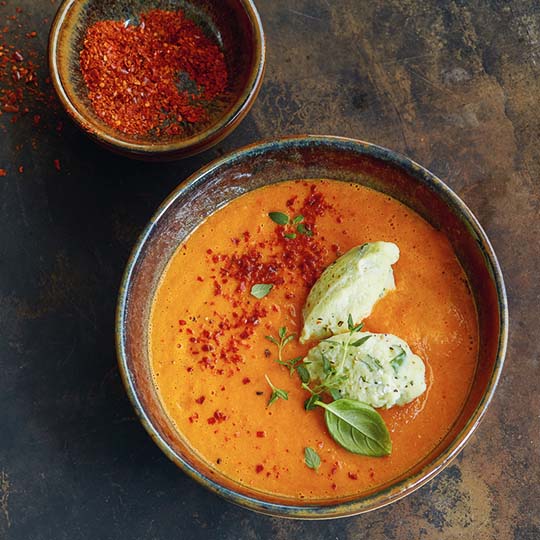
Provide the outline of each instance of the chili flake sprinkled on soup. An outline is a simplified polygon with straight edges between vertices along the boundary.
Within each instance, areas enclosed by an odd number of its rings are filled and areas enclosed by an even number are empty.
[[[476,311],[467,280],[447,238],[410,209],[389,196],[359,185],[329,180],[283,182],[249,192],[215,212],[188,237],[169,262],[156,293],[151,314],[150,345],[153,376],[162,404],[177,429],[209,464],[238,482],[266,493],[297,499],[332,499],[362,494],[399,476],[423,459],[443,438],[457,418],[466,399],[476,367],[478,336]],[[391,242],[399,247],[400,258],[393,266],[395,288],[382,296],[364,322],[363,332],[398,335],[425,364],[427,390],[406,405],[377,410],[389,430],[392,449],[389,456],[369,457],[349,452],[330,436],[321,406],[306,412],[305,403],[310,394],[303,388],[295,367],[318,342],[299,343],[303,325],[302,310],[312,286],[329,265],[355,246],[378,241]],[[282,337],[294,335],[281,350],[281,364],[277,362]]]

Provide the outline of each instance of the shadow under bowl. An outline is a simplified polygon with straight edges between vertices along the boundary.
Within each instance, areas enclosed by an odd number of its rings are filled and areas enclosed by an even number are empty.
[[[265,66],[265,42],[261,21],[252,0],[65,0],[59,9],[52,26],[49,38],[49,63],[52,81],[61,102],[73,120],[92,138],[110,150],[129,157],[151,161],[164,161],[178,159],[199,153],[216,144],[233,131],[249,111],[257,96],[262,82]],[[209,113],[208,121],[191,124],[183,124],[183,133],[176,135],[153,134],[143,135],[128,135],[110,126],[97,115],[88,96],[88,91],[80,66],[80,55],[88,28],[97,22],[106,20],[125,21],[137,21],[140,15],[153,9],[176,11],[181,10],[200,27],[223,51],[228,73],[228,84],[225,97],[217,99]]]
[[[203,485],[232,502],[257,511],[276,516],[306,519],[325,519],[352,515],[376,509],[398,500],[421,486],[442,471],[463,448],[484,415],[495,390],[502,368],[506,349],[508,326],[507,302],[503,279],[495,254],[481,226],[467,207],[441,180],[411,160],[389,150],[360,141],[328,136],[303,136],[283,139],[252,145],[221,158],[195,174],[176,189],[158,210],[140,237],[128,262],[119,297],[116,326],[117,349],[120,368],[128,394],[143,424],[156,443],[173,462]],[[266,185],[288,180],[322,178],[357,183],[388,194],[414,210],[448,237],[469,281],[477,307],[480,339],[478,363],[471,390],[461,413],[439,445],[419,463],[394,480],[358,497],[308,502],[271,496],[249,488],[224,475],[200,458],[187,440],[177,433],[163,409],[150,373],[148,328],[152,302],[163,271],[177,248],[200,223],[216,210],[244,193]]]

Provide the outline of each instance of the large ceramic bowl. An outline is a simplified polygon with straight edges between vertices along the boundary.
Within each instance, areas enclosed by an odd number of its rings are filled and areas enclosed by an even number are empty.
[[[120,293],[117,316],[117,345],[120,368],[128,394],[143,424],[156,443],[174,463],[206,487],[233,502],[257,511],[278,516],[309,519],[341,517],[369,511],[396,501],[428,482],[449,464],[465,445],[483,417],[494,393],[502,369],[506,348],[508,321],[506,297],[502,276],[494,252],[480,225],[467,207],[442,181],[414,162],[389,150],[360,141],[333,137],[307,136],[299,138],[287,138],[250,146],[217,160],[194,175],[178,187],[162,205],[138,240],[127,266]],[[226,477],[199,458],[188,442],[178,435],[161,406],[149,369],[148,324],[153,297],[164,268],[180,243],[210,214],[233,199],[253,189],[285,180],[327,178],[362,184],[388,194],[413,209],[448,237],[470,281],[478,311],[480,339],[478,365],[470,393],[458,419],[438,446],[414,467],[392,482],[360,497],[311,504],[264,496]]]
[[[65,0],[59,8],[51,29],[49,40],[49,63],[52,81],[61,102],[72,119],[92,138],[110,150],[134,158],[146,160],[174,160],[201,152],[216,144],[235,129],[253,105],[262,83],[265,64],[265,43],[261,21],[252,0]],[[229,78],[226,102],[209,112],[210,117],[208,123],[188,125],[182,134],[169,136],[141,135],[128,135],[108,125],[94,112],[80,68],[80,53],[86,32],[90,25],[103,20],[129,21],[137,20],[139,15],[153,9],[162,9],[172,11],[180,9],[218,43],[224,54]]]

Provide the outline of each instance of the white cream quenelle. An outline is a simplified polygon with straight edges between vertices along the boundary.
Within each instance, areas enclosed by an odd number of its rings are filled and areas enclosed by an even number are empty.
[[[310,375],[312,389],[319,384],[324,387],[324,391],[338,391],[340,397],[357,400],[378,408],[382,407],[389,408],[396,405],[403,405],[413,400],[426,390],[425,375],[425,366],[421,358],[413,353],[406,342],[392,334],[376,334],[368,332],[357,332],[337,335],[323,341],[311,349],[304,360],[304,364]]]
[[[304,326],[299,341],[303,343],[315,339],[319,340],[335,334],[340,334],[348,331],[347,317],[350,313],[355,324],[369,316],[375,303],[389,291],[395,289],[395,285],[392,266],[399,258],[399,249],[394,243],[379,241],[355,247],[339,258],[326,269],[311,289],[303,310]]]

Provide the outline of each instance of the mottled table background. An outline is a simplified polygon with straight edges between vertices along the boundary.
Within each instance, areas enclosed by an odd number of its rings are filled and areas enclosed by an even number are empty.
[[[540,349],[539,310],[540,36],[540,6],[537,1],[321,0],[257,0],[268,41],[267,71],[261,94],[249,116],[226,142],[198,157],[167,165],[136,163],[104,152],[79,132],[54,105],[30,101],[29,113],[12,124],[10,114],[0,115],[0,168],[7,170],[0,183],[0,539],[297,539],[540,539]],[[358,517],[329,522],[290,522],[256,515],[219,500],[186,477],[165,458],[140,426],[124,393],[116,366],[113,333],[116,292],[131,245],[160,201],[184,178],[216,156],[260,138],[306,132],[344,135],[365,139],[407,154],[442,177],[475,212],[492,240],[506,277],[512,322],[507,362],[497,394],[482,425],[457,461],[428,486],[386,509]],[[0,29],[20,5],[19,30],[4,35],[15,42],[24,56],[30,46],[38,52],[40,86],[47,92],[45,54],[49,22],[58,5],[54,0],[0,2]],[[36,38],[23,35],[37,30]]]

